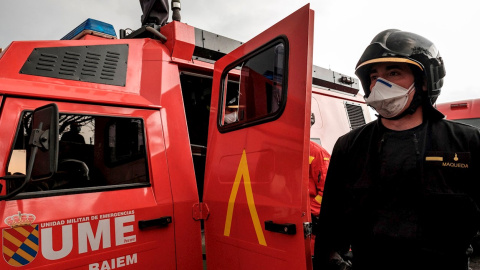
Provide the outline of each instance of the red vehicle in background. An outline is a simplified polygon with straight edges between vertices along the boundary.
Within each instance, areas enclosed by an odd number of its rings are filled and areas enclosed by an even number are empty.
[[[330,152],[337,137],[370,120],[367,107],[358,91],[358,80],[312,65],[313,33],[313,13],[308,4],[246,43],[242,43],[201,30],[175,20],[161,27],[148,21],[149,11],[145,13],[145,25],[131,33],[121,30],[118,40],[112,25],[89,19],[59,41],[14,41],[0,55],[0,185],[0,229],[2,233],[2,256],[0,269],[82,269],[95,270],[118,269],[203,269],[205,261],[209,269],[311,269],[310,220],[308,193],[308,159],[310,138],[319,142]],[[173,0],[172,6],[178,13],[179,1]],[[226,116],[231,110],[235,115],[230,122]],[[312,113],[316,123],[310,128]],[[202,233],[205,239],[203,252]]]
[[[471,99],[467,100],[457,101],[437,104],[437,109],[445,115],[445,118],[451,120],[471,125],[480,128],[480,99]]]

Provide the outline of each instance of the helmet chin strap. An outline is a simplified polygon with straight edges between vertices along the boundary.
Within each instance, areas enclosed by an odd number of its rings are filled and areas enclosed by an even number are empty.
[[[382,118],[390,120],[397,120],[402,118],[407,115],[411,115],[415,113],[419,106],[422,105],[423,98],[421,93],[424,91],[417,91],[417,89],[423,89],[416,84],[415,85],[415,92],[412,101],[407,109],[405,110],[400,114],[394,117],[388,118],[386,118],[380,115],[377,117]]]

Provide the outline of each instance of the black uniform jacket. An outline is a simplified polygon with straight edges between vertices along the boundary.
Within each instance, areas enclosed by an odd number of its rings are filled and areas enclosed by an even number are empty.
[[[325,189],[315,247],[315,257],[320,269],[327,269],[324,264],[332,250],[342,255],[351,249],[353,253],[353,269],[464,269],[466,258],[465,253],[479,227],[480,183],[480,131],[472,126],[441,119],[435,120],[425,120],[423,124],[417,128],[411,141],[418,152],[411,157],[416,161],[415,169],[407,179],[401,179],[394,185],[385,185],[379,169],[381,162],[396,162],[391,160],[381,160],[383,137],[387,129],[378,120],[356,129],[339,138],[334,147],[327,175]]]

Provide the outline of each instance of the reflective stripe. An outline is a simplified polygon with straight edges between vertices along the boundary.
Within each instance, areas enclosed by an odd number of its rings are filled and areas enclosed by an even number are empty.
[[[316,157],[310,156],[309,157],[309,164],[311,164],[315,158]]]
[[[358,66],[356,70],[363,66],[374,63],[389,62],[396,62],[412,64],[418,66],[422,71],[424,70],[422,66],[418,63],[412,60],[404,58],[388,57],[384,57],[386,58],[378,58],[369,60],[364,62]]]
[[[430,157],[426,157],[425,160],[428,161],[443,161],[443,157],[428,156]]]
[[[322,201],[322,196],[318,195],[314,198],[320,205]]]

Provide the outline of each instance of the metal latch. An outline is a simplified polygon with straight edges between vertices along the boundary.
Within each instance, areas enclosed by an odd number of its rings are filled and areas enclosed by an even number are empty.
[[[310,237],[311,237],[313,229],[312,223],[310,222],[307,222],[303,223],[304,234],[304,238],[306,239]]]
[[[192,215],[194,220],[207,220],[209,215],[209,209],[206,203],[202,202],[201,202],[193,205],[192,209],[193,209]]]

